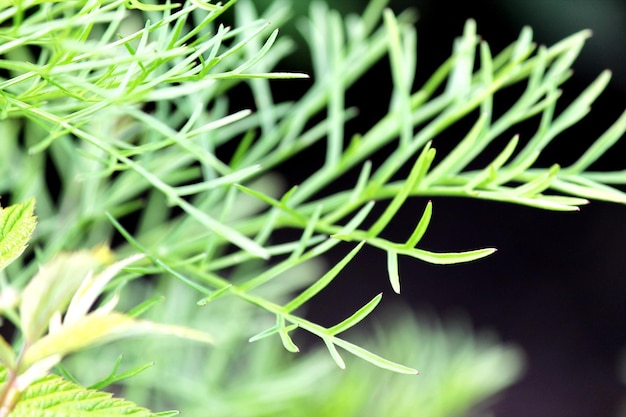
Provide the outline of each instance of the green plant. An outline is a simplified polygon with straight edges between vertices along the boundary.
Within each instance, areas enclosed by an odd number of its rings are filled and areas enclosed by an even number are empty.
[[[415,375],[416,370],[378,355],[340,336],[368,316],[382,300],[379,293],[347,319],[327,328],[306,319],[302,308],[337,276],[365,245],[381,250],[386,255],[391,288],[400,293],[399,256],[409,256],[429,263],[448,264],[477,260],[495,252],[492,248],[438,254],[418,247],[430,221],[434,205],[429,201],[405,242],[392,242],[384,232],[408,198],[422,196],[458,196],[508,202],[553,210],[576,210],[590,198],[625,203],[626,195],[607,184],[624,184],[625,174],[592,172],[587,168],[626,131],[626,112],[571,166],[536,167],[534,162],[548,143],[587,114],[590,104],[608,84],[610,74],[605,72],[562,112],[554,114],[561,87],[589,32],[580,32],[548,48],[534,45],[531,29],[524,29],[516,42],[495,56],[477,34],[474,21],[469,21],[451,56],[418,91],[413,91],[416,36],[410,12],[394,15],[381,0],[372,1],[362,16],[345,18],[317,2],[301,26],[311,52],[314,71],[309,91],[295,102],[274,103],[271,79],[308,77],[273,70],[294,45],[278,36],[274,26],[287,19],[289,4],[277,1],[259,17],[251,1],[241,0],[218,5],[196,0],[158,6],[120,0],[57,2],[26,0],[0,3],[1,107],[0,192],[16,203],[35,197],[40,222],[31,241],[37,250],[17,259],[3,272],[2,295],[26,291],[39,263],[56,262],[62,250],[77,250],[110,243],[121,258],[140,252],[144,260],[132,265],[121,264],[126,272],[103,288],[107,294],[126,287],[145,285],[138,312],[158,304],[161,286],[180,285],[191,287],[200,306],[243,302],[268,313],[272,320],[264,331],[253,318],[242,321],[241,330],[252,324],[258,333],[251,341],[277,336],[288,352],[300,350],[291,335],[299,328],[321,339],[337,365],[346,367],[337,347],[379,367]],[[345,106],[345,92],[376,62],[388,55],[394,87],[389,113],[368,130],[345,141],[345,124],[356,112]],[[278,165],[325,139],[326,158],[302,184],[289,184],[272,173]],[[476,170],[466,167],[511,127],[534,117],[539,118],[537,133],[527,141],[513,136],[491,162]],[[438,158],[431,141],[457,121],[475,119],[467,135],[448,154]],[[494,110],[494,96],[511,85],[524,85],[524,90],[511,108]],[[316,261],[330,251],[344,249],[347,253],[341,262],[314,276]],[[256,111],[235,109],[229,100],[245,93],[250,90],[250,107]],[[355,175],[353,188],[327,193],[330,184]],[[2,312],[24,333],[23,319],[9,303]],[[232,28],[218,24],[221,14],[233,7],[236,22]],[[378,166],[368,160],[382,149],[392,149]],[[373,210],[374,201],[390,201],[380,213]],[[98,389],[118,380],[114,375],[95,385]],[[285,228],[299,232],[298,237],[276,234]],[[128,243],[114,241],[118,232]],[[138,278],[153,276],[148,284]]]

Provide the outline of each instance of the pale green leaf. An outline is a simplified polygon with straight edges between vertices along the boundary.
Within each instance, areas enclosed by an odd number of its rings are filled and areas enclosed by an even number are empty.
[[[180,337],[206,343],[212,343],[212,338],[206,333],[184,327],[155,323],[147,321],[134,319],[120,313],[112,312],[104,315],[90,314],[70,325],[63,326],[56,332],[45,336],[34,343],[26,350],[22,362],[22,367],[26,368],[39,361],[55,355],[63,356],[83,349],[121,339],[146,335],[164,335]]]
[[[129,310],[126,314],[132,317],[139,317],[150,309],[157,304],[161,303],[165,300],[165,296],[154,296],[144,301],[138,305]]]
[[[136,254],[136,255],[126,258],[113,264],[97,275],[90,274],[82,283],[73,296],[68,307],[63,321],[65,325],[72,324],[87,314],[94,304],[97,298],[101,296],[107,284],[124,268],[144,257],[144,254]],[[117,301],[115,298],[109,308],[111,311],[115,306]]]
[[[301,352],[298,346],[294,343],[289,334],[290,329],[291,329],[295,328],[291,325],[290,328],[282,327],[280,328],[279,333],[282,343],[285,349],[290,352],[295,353]]]
[[[379,367],[400,373],[416,375],[420,373],[414,369],[394,362],[381,357],[363,348],[339,338],[333,338],[333,343],[358,357],[359,357]]]
[[[573,173],[577,174],[584,171],[620,139],[626,131],[626,111],[624,111],[611,127],[604,132],[584,153],[576,162],[565,170],[569,173]]]
[[[191,3],[202,9],[209,11],[218,11],[222,9],[222,5],[217,5],[211,4],[205,1],[195,0],[191,0]]]
[[[480,259],[492,254],[497,250],[494,248],[486,248],[482,249],[462,252],[454,252],[440,253],[432,252],[421,249],[415,249],[408,251],[399,251],[399,253],[414,257],[429,263],[445,265],[448,264],[454,264],[468,262]]]
[[[130,9],[138,9],[144,11],[162,11],[171,9],[182,6],[178,3],[173,3],[165,5],[155,5],[143,3],[136,0],[127,0],[127,7]]]
[[[17,362],[17,358],[13,349],[9,343],[3,338],[5,337],[0,336],[0,363],[4,366],[13,369],[15,368]]]
[[[316,295],[328,285],[344,268],[356,255],[366,242],[362,241],[354,248],[339,262],[325,274],[300,294],[284,306],[283,310],[289,313],[296,309]]]
[[[262,339],[266,338],[275,334],[279,332],[281,328],[277,325],[275,325],[253,336],[248,339],[248,342],[252,343]]]
[[[93,270],[109,260],[110,254],[107,249],[100,248],[90,251],[81,251],[70,253],[61,253],[40,268],[39,272],[33,277],[23,291],[19,308],[22,331],[27,342],[32,343],[45,331],[53,314],[64,310],[83,281]]]
[[[524,184],[519,186],[514,189],[514,194],[521,197],[532,197],[542,192],[551,186],[557,175],[560,168],[558,164],[554,164],[547,170],[542,174],[538,176],[532,180]]]
[[[201,306],[205,306],[206,305],[210,302],[220,297],[229,292],[232,288],[232,284],[230,285],[226,285],[218,290],[214,291],[208,296],[202,299],[197,302],[197,305]]]
[[[382,298],[382,293],[380,293],[371,300],[348,318],[344,320],[338,324],[328,329],[328,333],[334,336],[347,330],[351,328],[357,324],[369,315],[376,307],[380,302]]]
[[[23,253],[32,234],[36,225],[36,218],[34,215],[34,200],[31,199],[24,203],[12,205],[6,208],[0,208],[0,272]]]
[[[97,382],[87,387],[91,389],[101,390],[113,384],[124,380],[132,377],[155,365],[155,363],[153,362],[135,367],[126,371],[117,373],[123,359],[123,355],[119,355],[116,361],[112,370],[108,376]]]
[[[519,142],[519,135],[515,135],[508,143],[498,156],[483,170],[478,173],[474,174],[472,179],[467,183],[466,190],[470,191],[475,188],[484,186],[497,177],[498,171],[512,155]]]
[[[424,211],[424,212],[412,234],[409,238],[406,243],[406,248],[414,248],[421,239],[425,233],[427,229],[431,219],[432,215],[432,202],[429,200]]]
[[[408,177],[397,194],[394,197],[385,211],[371,227],[368,232],[368,236],[373,237],[378,236],[394,217],[410,195],[416,188],[420,180],[423,176],[428,167],[429,162],[430,162],[428,157],[430,148],[427,146],[420,156],[416,160]]]
[[[345,362],[337,350],[335,346],[331,340],[327,338],[323,338],[323,340],[331,356],[339,368],[344,369],[345,371],[346,367]]]
[[[398,253],[392,250],[387,250],[387,267],[389,279],[393,290],[398,294],[400,293],[399,268],[398,267]]]

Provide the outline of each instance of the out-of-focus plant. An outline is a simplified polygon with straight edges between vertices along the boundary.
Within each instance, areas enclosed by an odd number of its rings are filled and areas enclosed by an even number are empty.
[[[158,333],[184,337],[210,343],[212,339],[204,333],[180,327],[164,325],[136,319],[129,315],[112,311],[119,299],[118,292],[100,305],[96,305],[97,299],[119,271],[143,257],[141,253],[115,263],[96,273],[99,268],[110,261],[111,253],[104,247],[95,250],[59,254],[51,261],[43,265],[18,296],[8,299],[11,294],[3,293],[2,313],[20,330],[19,341],[12,347],[0,336],[0,379],[2,386],[0,393],[0,416],[30,415],[42,413],[44,409],[56,415],[74,414],[80,411],[84,415],[120,415],[116,407],[137,408],[127,402],[111,399],[96,392],[89,392],[66,384],[59,378],[43,378],[67,355],[90,347],[125,338]],[[22,254],[35,227],[33,200],[27,203],[14,205],[0,211],[0,269],[4,268]],[[68,401],[68,391],[77,398],[82,400]],[[143,409],[135,411],[145,414]]]
[[[15,260],[2,274],[2,298],[34,288],[38,266],[63,262],[63,250],[77,250],[112,242],[119,257],[145,257],[140,265],[114,264],[128,273],[99,289],[114,299],[117,286],[135,284],[140,276],[151,276],[140,310],[148,309],[160,300],[154,293],[165,281],[194,289],[195,305],[230,304],[242,312],[244,303],[266,313],[273,323],[244,330],[250,342],[276,336],[288,352],[300,351],[292,336],[298,328],[322,340],[335,364],[344,369],[343,350],[377,366],[400,373],[416,374],[415,363],[396,363],[346,339],[343,334],[368,316],[382,300],[382,293],[374,296],[351,316],[335,325],[323,326],[306,319],[303,308],[333,281],[365,245],[376,248],[386,257],[391,288],[400,293],[399,257],[403,256],[441,265],[478,260],[495,252],[493,248],[435,254],[419,245],[431,219],[433,204],[429,201],[404,240],[397,243],[385,237],[398,211],[411,197],[456,196],[500,201],[568,212],[593,199],[625,203],[626,194],[609,185],[626,183],[624,172],[591,172],[588,168],[626,131],[626,111],[572,166],[537,167],[537,158],[554,138],[583,118],[610,78],[606,71],[561,112],[556,110],[562,84],[570,77],[572,64],[590,33],[579,32],[550,47],[536,46],[527,27],[512,45],[495,55],[477,34],[475,22],[469,20],[450,57],[421,88],[413,89],[416,66],[416,36],[411,13],[395,14],[385,9],[385,0],[373,0],[361,16],[344,17],[318,2],[311,6],[310,16],[298,25],[309,45],[313,64],[312,81],[294,80],[308,76],[274,69],[294,45],[279,37],[275,26],[287,18],[290,3],[277,1],[260,15],[250,0],[231,0],[221,4],[192,0],[179,3],[152,4],[119,0],[89,0],[66,2],[22,0],[0,3],[0,133],[0,193],[14,203],[36,198],[40,223],[32,239],[37,250]],[[345,125],[357,112],[345,105],[345,93],[372,65],[388,56],[393,86],[389,112],[364,133],[345,139]],[[277,179],[275,167],[325,140],[326,156],[300,185]],[[480,166],[476,159],[503,134],[529,119],[538,118],[538,129],[531,138],[511,137],[495,158]],[[473,120],[472,126],[447,155],[437,156],[433,140],[461,120]],[[311,83],[308,92],[294,102],[274,102],[272,78]],[[294,278],[331,250],[345,250],[343,260],[303,282]],[[63,308],[56,306],[34,333],[10,307],[4,311],[24,335],[39,335],[52,316],[58,325]],[[524,90],[509,108],[497,108],[496,98],[502,90],[517,84]],[[330,186],[355,174],[354,185],[336,192]],[[219,24],[221,14],[233,8],[234,27]],[[5,347],[8,364],[21,340]],[[384,149],[386,153],[380,163],[371,163],[371,157]],[[375,202],[386,202],[383,211],[372,210]],[[249,92],[248,109],[238,107]],[[116,371],[104,381],[115,382]]]
[[[421,377],[383,371],[362,361],[346,359],[349,368],[341,373],[326,359],[323,349],[310,345],[303,357],[286,357],[279,343],[265,340],[255,344],[242,344],[241,340],[269,320],[258,316],[253,306],[219,299],[199,310],[194,307],[195,292],[172,281],[164,280],[154,289],[147,289],[145,284],[137,283],[125,301],[131,304],[148,294],[168,296],[169,307],[153,309],[147,314],[151,321],[162,322],[168,320],[189,325],[216,335],[216,344],[209,349],[179,340],[165,340],[159,343],[138,339],[124,343],[123,348],[110,345],[98,349],[97,355],[101,360],[93,364],[93,352],[84,352],[66,361],[66,370],[80,381],[90,384],[111,372],[111,363],[118,361],[132,369],[149,368],[144,372],[122,382],[118,387],[123,396],[156,409],[179,408],[184,415],[203,416],[208,409],[214,417],[240,416],[259,417],[282,415],[345,417],[368,415],[408,416],[418,412],[433,417],[476,415],[490,405],[493,396],[517,380],[522,373],[523,356],[519,348],[502,344],[491,334],[474,332],[463,319],[451,319],[442,324],[434,319],[414,319],[408,309],[397,308],[388,310],[372,320],[375,329],[351,332],[351,338],[364,347],[400,362],[420,364]],[[268,289],[276,299],[288,298],[290,287],[276,286]],[[315,265],[297,279],[300,285],[314,277]]]

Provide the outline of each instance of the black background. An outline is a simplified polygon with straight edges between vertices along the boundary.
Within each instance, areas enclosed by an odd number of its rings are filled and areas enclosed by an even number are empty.
[[[497,246],[499,252],[488,258],[472,264],[439,267],[401,258],[402,296],[393,295],[386,281],[385,255],[377,251],[363,252],[332,287],[313,306],[313,319],[331,323],[352,312],[377,292],[383,290],[387,304],[402,299],[419,312],[434,312],[441,316],[460,311],[467,313],[477,328],[494,328],[503,340],[521,345],[527,356],[527,368],[524,378],[509,390],[494,409],[497,416],[570,417],[618,416],[626,391],[620,377],[620,357],[626,346],[626,208],[612,203],[595,202],[574,213],[552,212],[504,204],[463,199],[433,198],[434,215],[430,228],[420,246],[426,249],[448,251]],[[579,30],[592,28],[594,35],[574,65],[575,74],[564,86],[563,102],[570,102],[605,68],[613,70],[613,80],[586,119],[560,136],[547,150],[540,164],[571,162],[620,115],[626,106],[626,4],[620,1],[528,0],[479,2],[419,1],[391,0],[390,7],[397,12],[412,6],[419,11],[417,85],[421,84],[450,54],[453,39],[461,33],[466,19],[475,18],[479,34],[489,43],[494,54],[516,39],[522,26],[531,25],[536,43],[550,45]],[[389,67],[384,61],[350,91],[347,104],[359,106],[360,115],[349,128],[361,132],[385,112],[389,94]],[[403,210],[386,237],[404,241],[421,213],[427,200],[413,199]],[[291,184],[307,176],[307,161],[323,160],[323,147],[281,168]],[[626,169],[626,145],[618,143],[593,169]],[[347,12],[363,10],[366,0],[331,4]],[[441,143],[456,143],[464,132],[451,130],[438,139]],[[534,130],[520,127],[522,140],[528,139]],[[303,71],[304,62],[289,62],[289,66]]]

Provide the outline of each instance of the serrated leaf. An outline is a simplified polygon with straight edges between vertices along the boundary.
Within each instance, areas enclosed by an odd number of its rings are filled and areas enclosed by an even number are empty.
[[[40,268],[39,272],[33,277],[23,291],[19,308],[22,332],[27,343],[30,344],[45,332],[54,313],[64,311],[74,294],[88,274],[108,260],[109,253],[100,248],[92,251],[81,251],[70,253],[61,253]]]
[[[156,416],[150,410],[140,407],[134,403],[120,398],[113,398],[113,394],[84,388],[55,375],[50,375],[40,379],[25,389],[15,407],[10,413],[10,417],[114,417],[118,416],[149,417]],[[0,384],[5,385],[8,373],[3,369],[0,373]]]
[[[71,325],[63,326],[56,332],[45,336],[34,343],[26,350],[21,364],[23,369],[27,368],[37,362],[56,355],[63,356],[87,348],[121,339],[139,336],[160,334],[180,337],[206,343],[212,343],[212,339],[206,333],[184,327],[154,323],[142,320],[137,320],[121,313],[113,312],[102,315],[91,313]]]
[[[23,253],[32,234],[36,225],[36,218],[34,215],[34,200],[32,199],[24,203],[10,206],[6,208],[0,208],[0,272]]]

